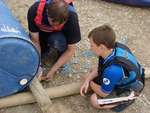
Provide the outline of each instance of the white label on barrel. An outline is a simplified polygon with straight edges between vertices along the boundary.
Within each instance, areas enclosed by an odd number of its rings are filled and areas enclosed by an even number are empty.
[[[28,80],[27,79],[23,79],[21,80],[20,81],[20,85],[24,85],[27,84]]]
[[[0,30],[3,32],[9,32],[18,33],[19,35],[20,32],[17,28],[11,27],[3,24],[3,25],[0,26]]]

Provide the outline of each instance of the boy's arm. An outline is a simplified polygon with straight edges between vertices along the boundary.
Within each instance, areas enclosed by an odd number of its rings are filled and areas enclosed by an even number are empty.
[[[97,84],[92,81],[91,80],[90,85],[91,89],[98,95],[101,97],[105,97],[109,95],[108,93],[105,93],[99,89],[101,89],[101,86]]]
[[[103,76],[101,79],[103,79],[100,81],[102,81],[101,85],[99,85],[95,83],[92,81],[90,83],[91,88],[95,93],[101,97],[105,97],[111,93],[116,85],[121,79],[122,81],[123,74],[124,76],[123,68],[121,66],[117,65],[112,65],[108,67],[104,70],[102,77]]]
[[[92,68],[94,69],[90,69],[92,70],[85,75],[86,77],[86,78],[83,84],[80,89],[80,95],[83,96],[84,96],[85,92],[86,94],[89,87],[90,81],[92,81],[96,76],[97,78],[98,72],[97,71],[97,67]]]
[[[68,46],[67,50],[63,53],[57,61],[49,71],[47,75],[47,79],[52,79],[56,71],[62,66],[70,60],[75,53],[76,48],[76,44],[72,44],[68,45]]]
[[[41,54],[41,50],[39,38],[39,33],[37,32],[33,33],[35,32],[30,32],[30,36],[31,40],[33,43],[35,47],[36,47],[40,54]]]

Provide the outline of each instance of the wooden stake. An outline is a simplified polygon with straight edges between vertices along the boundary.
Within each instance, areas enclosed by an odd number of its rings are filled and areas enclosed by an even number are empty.
[[[45,92],[45,88],[44,90],[41,84],[38,80],[37,77],[34,77],[33,81],[32,82],[29,87],[30,87],[30,89],[33,95],[34,95],[34,99],[35,98],[43,113],[50,113],[50,108],[52,103],[46,91]]]
[[[150,68],[148,67],[143,68],[145,69],[145,77],[146,79],[150,78]]]

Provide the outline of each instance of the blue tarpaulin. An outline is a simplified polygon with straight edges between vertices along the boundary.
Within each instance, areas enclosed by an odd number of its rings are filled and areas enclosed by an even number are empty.
[[[106,1],[111,1],[112,2],[124,4],[128,5],[137,6],[146,7],[150,7],[150,0],[108,0]]]

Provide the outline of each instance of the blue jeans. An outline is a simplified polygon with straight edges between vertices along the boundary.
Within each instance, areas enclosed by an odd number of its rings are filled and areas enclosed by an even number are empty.
[[[60,56],[67,48],[67,45],[66,38],[62,32],[57,32],[49,33],[41,32],[39,33],[40,41],[41,51],[41,55],[46,54],[50,52],[51,48],[53,48],[57,50]]]

